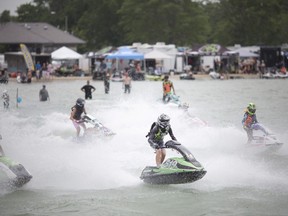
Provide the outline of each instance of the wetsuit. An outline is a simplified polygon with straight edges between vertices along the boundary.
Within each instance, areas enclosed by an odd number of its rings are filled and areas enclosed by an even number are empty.
[[[82,119],[81,118],[81,116],[84,111],[84,107],[80,107],[80,106],[75,105],[71,108],[72,112],[75,108],[76,110],[76,111],[73,117],[73,119],[78,120]]]
[[[171,127],[167,128],[168,129],[163,129],[161,128],[156,124],[152,129],[149,134],[149,138],[148,141],[150,145],[153,149],[158,149],[165,148],[164,141],[164,136],[168,134],[169,132],[169,134],[172,139],[172,140],[176,140],[176,139],[172,131]]]
[[[83,91],[84,89],[85,93],[85,99],[92,99],[92,90],[95,91],[96,90],[95,87],[91,86],[93,85],[88,85],[88,84],[84,86],[80,89]]]
[[[250,114],[246,111],[242,120],[242,123],[243,127],[247,134],[248,138],[248,142],[252,140],[253,138],[253,130],[260,130],[266,135],[270,134],[259,124],[259,123],[257,119],[256,114],[252,115]]]
[[[4,108],[7,109],[9,108],[9,99],[10,101],[9,96],[7,93],[3,93],[3,96],[2,94]]]
[[[168,97],[168,101],[166,102],[170,101],[170,99],[169,95],[171,92],[171,88],[173,87],[173,83],[169,80],[168,81],[164,81],[163,84],[163,90],[164,92],[163,97],[163,101],[166,101],[166,97]]]
[[[40,101],[47,101],[47,100],[49,97],[48,91],[44,88],[42,89],[41,89],[39,93]]]

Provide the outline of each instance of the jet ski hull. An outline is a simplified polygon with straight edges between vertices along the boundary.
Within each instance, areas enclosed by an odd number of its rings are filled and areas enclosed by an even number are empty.
[[[191,183],[203,178],[207,171],[204,168],[193,156],[190,152],[186,156],[181,158],[177,157],[167,159],[160,167],[150,166],[145,167],[141,174],[140,178],[146,183],[155,184],[176,184]],[[188,150],[182,146],[177,146],[183,150],[183,153]]]
[[[156,167],[146,167],[142,172],[141,176],[140,177],[145,183],[152,184],[178,184],[191,183],[203,178],[207,171],[203,169],[204,170],[174,170],[174,172],[170,173],[156,172],[160,169]]]
[[[280,141],[273,135],[268,135],[264,136],[253,136],[253,139],[249,142],[248,143],[249,145],[254,146],[258,146],[275,147],[281,147],[283,144],[284,143]]]
[[[14,161],[8,157],[4,156],[1,156],[0,159],[0,172],[2,172],[6,175],[8,180],[7,181],[8,185],[14,187],[21,187],[27,183],[32,179],[32,175],[30,174],[28,170],[26,170],[24,166]],[[2,178],[1,180],[1,184],[5,183],[6,182],[2,182]],[[0,175],[3,176],[5,175]]]

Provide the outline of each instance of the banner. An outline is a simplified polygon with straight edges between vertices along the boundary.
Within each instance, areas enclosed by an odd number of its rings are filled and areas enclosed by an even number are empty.
[[[35,71],[33,60],[31,55],[28,49],[25,44],[20,44],[20,47],[24,57],[27,67],[30,70]]]

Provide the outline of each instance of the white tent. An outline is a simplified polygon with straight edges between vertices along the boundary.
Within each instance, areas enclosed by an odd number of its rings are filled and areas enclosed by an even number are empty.
[[[146,59],[161,59],[159,60],[164,59],[171,59],[172,57],[160,51],[156,50],[152,50],[151,52],[145,54],[144,57]]]
[[[174,69],[175,61],[175,57],[173,57],[169,55],[158,50],[155,49],[150,52],[145,54],[144,57],[145,60],[154,59],[159,62],[161,63],[159,64],[161,69],[158,69],[162,72],[169,72],[169,71]]]
[[[52,59],[57,60],[61,60],[74,59],[78,59],[82,58],[82,55],[78,53],[71,49],[64,46],[60,48],[51,53],[51,55]]]
[[[232,51],[227,51],[226,54],[229,54],[238,53],[240,58],[242,57],[243,58],[256,57],[260,57],[258,56],[260,55],[255,52],[259,51],[259,47],[240,47],[242,48],[235,49]]]

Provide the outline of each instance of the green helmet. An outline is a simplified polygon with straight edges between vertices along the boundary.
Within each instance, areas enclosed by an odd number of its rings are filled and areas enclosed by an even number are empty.
[[[254,115],[256,111],[256,107],[254,103],[249,103],[247,109],[247,110],[250,115]]]

